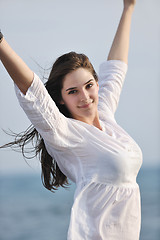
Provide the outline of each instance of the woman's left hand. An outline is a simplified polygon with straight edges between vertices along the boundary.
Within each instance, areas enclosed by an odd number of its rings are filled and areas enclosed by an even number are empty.
[[[124,7],[133,6],[134,7],[136,3],[136,0],[123,0],[124,4]]]

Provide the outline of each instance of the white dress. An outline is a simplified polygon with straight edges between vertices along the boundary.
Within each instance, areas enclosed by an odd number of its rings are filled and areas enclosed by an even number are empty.
[[[51,98],[48,94],[43,84],[38,77],[34,74],[34,80],[26,95],[22,94],[17,87],[15,87],[17,96],[22,107],[30,120],[44,139],[46,147],[50,155],[55,158],[62,172],[76,184],[76,188],[73,206],[71,212],[71,217],[67,240],[138,240],[140,231],[141,217],[140,198],[139,187],[135,180],[142,163],[142,154],[140,149],[133,139],[116,123],[114,116],[118,103],[121,90],[127,69],[127,65],[121,61],[115,60],[105,62],[100,65],[99,80],[100,89],[99,92],[99,113],[102,131],[95,127],[74,119],[64,117],[59,111]]]

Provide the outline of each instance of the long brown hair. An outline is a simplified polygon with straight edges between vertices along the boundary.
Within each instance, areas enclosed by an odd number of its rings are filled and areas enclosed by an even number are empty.
[[[25,158],[32,158],[38,155],[40,159],[41,165],[41,177],[43,185],[50,191],[56,190],[59,186],[66,187],[68,184],[68,180],[66,176],[62,173],[57,164],[56,160],[51,157],[48,153],[45,146],[44,142],[42,138],[35,128],[31,125],[27,130],[18,134],[9,134],[15,137],[14,141],[6,144],[0,148],[10,147],[16,150],[17,148],[21,150],[22,153]],[[70,52],[61,56],[57,59],[53,65],[48,79],[45,86],[49,94],[59,109],[62,114],[67,117],[71,117],[69,112],[65,105],[60,104],[61,98],[62,100],[61,94],[61,90],[63,86],[63,80],[66,75],[71,72],[79,68],[84,68],[90,71],[96,81],[98,81],[97,75],[89,59],[86,55],[82,54],[78,54],[75,52]],[[32,148],[26,148],[31,142],[32,144]],[[27,153],[33,153],[33,156],[28,156]]]

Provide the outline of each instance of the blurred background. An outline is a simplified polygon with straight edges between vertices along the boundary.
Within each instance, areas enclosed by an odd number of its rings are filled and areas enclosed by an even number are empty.
[[[33,71],[37,73],[42,79],[49,74],[49,70],[56,58],[66,52],[73,51],[85,53],[89,57],[97,72],[101,62],[106,60],[122,11],[122,0],[107,1],[85,0],[78,1],[50,0],[45,1],[39,0],[0,0],[0,7],[0,27],[5,37],[13,48],[17,52]],[[160,60],[160,17],[159,13],[160,5],[159,0],[138,0],[133,17],[131,33],[129,60],[129,67],[116,116],[117,122],[136,140],[143,152],[143,164],[137,180],[141,188],[142,204],[142,227],[140,240],[158,240],[160,235],[160,209],[159,205],[160,189],[160,124],[160,104],[159,90],[160,70],[159,66]],[[29,166],[20,154],[4,148],[0,153],[0,240],[23,240],[32,239],[47,240],[51,239],[64,240],[66,237],[75,186],[72,184],[68,190],[60,189],[54,194],[46,190],[41,184],[39,160],[35,159],[28,161]],[[0,63],[0,145],[8,142],[12,139],[2,131],[9,129],[18,133],[26,129],[31,124],[20,107],[16,98],[12,81]]]

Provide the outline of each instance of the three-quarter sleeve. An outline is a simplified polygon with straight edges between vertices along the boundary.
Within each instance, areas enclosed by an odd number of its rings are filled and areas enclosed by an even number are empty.
[[[36,74],[34,74],[34,78],[32,83],[25,95],[21,92],[17,86],[15,84],[15,89],[17,97],[21,106],[27,115],[32,124],[38,129],[42,129],[46,131],[51,128],[55,130],[58,124],[61,119],[61,115],[53,100],[51,98],[47,91],[42,82]]]
[[[55,103],[50,96],[47,91],[44,85],[37,75],[34,73],[34,78],[32,83],[25,95],[20,91],[15,84],[15,89],[17,97],[22,108],[31,122],[40,134],[46,143],[51,146],[60,149],[76,142],[80,140],[76,130],[72,125],[71,121],[62,114],[57,107]]]
[[[100,109],[104,112],[110,111],[113,115],[114,114],[117,108],[123,84],[127,70],[127,64],[119,60],[110,60],[104,62],[100,65],[99,72],[99,84],[100,88],[99,93],[99,105]]]

